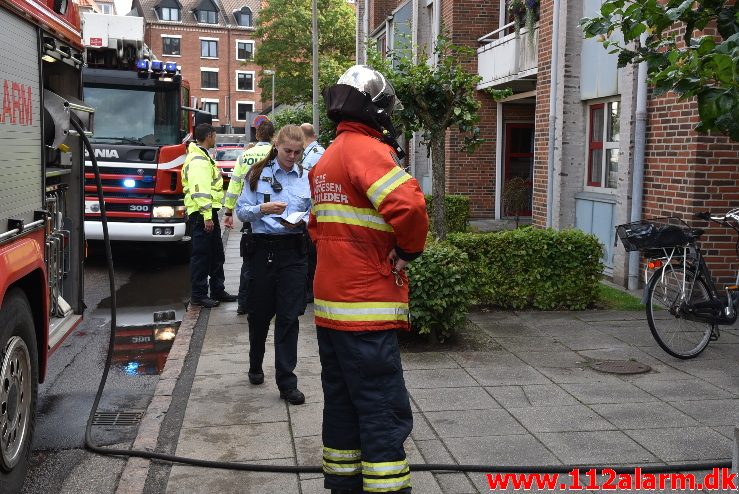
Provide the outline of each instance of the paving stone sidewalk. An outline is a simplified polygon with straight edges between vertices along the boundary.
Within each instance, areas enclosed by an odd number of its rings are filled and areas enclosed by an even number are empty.
[[[735,425],[739,424],[739,330],[729,329],[698,358],[684,362],[666,355],[651,338],[643,313],[587,311],[560,313],[472,313],[469,318],[492,341],[488,348],[463,352],[403,353],[403,364],[414,411],[414,429],[406,445],[410,463],[438,463],[512,465],[600,464],[604,465],[675,464],[731,459]],[[175,453],[203,459],[289,465],[320,465],[322,395],[320,383],[320,367],[311,307],[301,321],[297,375],[307,403],[290,407],[280,400],[274,380],[273,345],[270,338],[265,363],[265,385],[253,386],[247,381],[248,341],[245,316],[237,316],[235,302],[210,310],[206,334]],[[174,465],[168,478],[167,493],[325,493],[321,474],[282,474],[239,472]],[[491,492],[484,474],[415,472],[412,480],[415,494]],[[651,373],[623,376],[596,372],[588,364],[596,360],[632,360],[651,366]],[[238,234],[232,234],[227,243],[227,290],[235,292],[239,277]]]

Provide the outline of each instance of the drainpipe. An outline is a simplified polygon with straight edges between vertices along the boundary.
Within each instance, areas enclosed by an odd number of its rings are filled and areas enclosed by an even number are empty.
[[[502,216],[502,195],[503,179],[502,175],[503,171],[502,159],[503,145],[503,106],[501,102],[497,102],[496,105],[496,176],[495,201],[495,219],[500,220]]]
[[[552,41],[550,78],[550,96],[549,107],[550,109],[549,120],[548,154],[547,159],[548,164],[547,175],[547,208],[546,225],[548,228],[553,226],[554,184],[554,158],[555,140],[556,136],[555,131],[557,107],[558,77],[558,56],[559,32],[560,0],[553,0],[553,14]]]
[[[645,61],[638,65],[636,108],[634,159],[632,178],[632,201],[630,222],[641,221],[643,202],[644,164],[646,142],[647,100],[647,65]],[[628,290],[634,290],[638,288],[638,280],[640,256],[638,250],[629,253],[628,270]],[[646,36],[642,35],[641,43],[645,41]]]
[[[361,48],[362,52],[361,63],[366,64],[367,62],[367,46],[369,39],[369,0],[364,0],[363,25],[363,39],[362,41],[363,45]]]

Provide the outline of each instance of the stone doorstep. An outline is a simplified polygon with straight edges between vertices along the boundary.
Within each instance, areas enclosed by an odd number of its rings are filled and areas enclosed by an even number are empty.
[[[134,449],[142,448],[151,451],[155,449],[163,421],[172,399],[172,391],[181,373],[184,362],[184,357],[189,349],[194,328],[199,318],[201,308],[191,308],[186,312],[179,329],[172,348],[181,358],[172,359],[168,358],[155,390],[154,396],[145,413],[133,444]],[[130,457],[127,461],[118,483],[116,494],[142,494],[148,473],[150,461],[142,458]]]

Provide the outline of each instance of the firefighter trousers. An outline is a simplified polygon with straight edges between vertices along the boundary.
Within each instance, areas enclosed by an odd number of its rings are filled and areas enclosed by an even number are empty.
[[[405,386],[396,331],[339,331],[318,326],[317,331],[320,359],[322,367],[321,379],[324,395],[323,428],[322,432],[324,488],[354,492],[377,492],[410,493],[410,472],[403,445],[412,430],[412,414],[407,390]]]

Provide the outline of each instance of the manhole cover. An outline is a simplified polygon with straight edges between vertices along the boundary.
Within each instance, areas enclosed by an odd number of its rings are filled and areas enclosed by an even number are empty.
[[[95,413],[93,420],[93,425],[104,426],[131,426],[139,423],[144,414],[144,411],[124,411],[120,412],[106,411],[100,411]]]
[[[598,361],[590,363],[590,367],[601,372],[615,374],[636,374],[645,373],[651,371],[651,367],[645,364],[632,360],[628,360],[624,361],[620,360],[613,360],[611,361]]]

